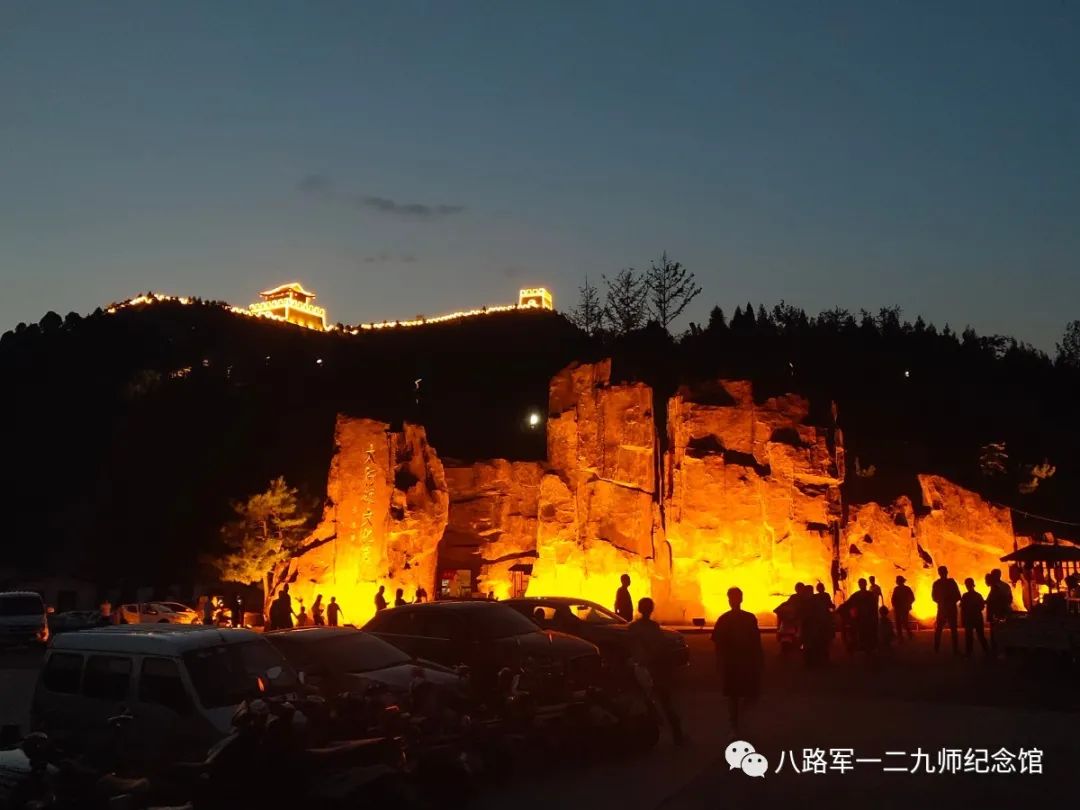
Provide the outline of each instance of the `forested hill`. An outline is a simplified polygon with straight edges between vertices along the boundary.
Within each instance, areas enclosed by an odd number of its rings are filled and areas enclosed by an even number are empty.
[[[199,552],[212,548],[231,501],[261,490],[279,474],[313,499],[322,498],[331,451],[334,416],[339,412],[424,424],[442,458],[543,458],[544,432],[527,428],[528,413],[545,410],[549,377],[570,361],[614,355],[616,377],[648,382],[656,388],[658,417],[678,384],[719,377],[754,379],[758,398],[789,390],[807,394],[822,421],[835,400],[848,449],[848,499],[890,499],[912,487],[915,472],[939,472],[996,500],[1039,514],[1080,521],[1078,374],[1017,343],[904,323],[892,309],[858,319],[839,312],[812,318],[785,306],[747,318],[750,307],[729,323],[718,315],[676,340],[654,326],[621,337],[587,336],[559,314],[542,311],[493,314],[447,323],[358,334],[320,333],[231,313],[219,305],[162,303],[62,319],[51,312],[38,324],[7,333],[0,340],[0,371],[5,381],[0,426],[7,462],[0,473],[6,521],[1,536],[6,564],[83,573],[106,580],[175,581],[191,574]],[[1031,487],[1032,468],[1046,461],[1056,472]]]

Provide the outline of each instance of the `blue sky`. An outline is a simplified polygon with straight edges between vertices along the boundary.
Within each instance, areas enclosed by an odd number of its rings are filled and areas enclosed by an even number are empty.
[[[0,330],[56,312],[84,311],[147,289],[248,303],[261,288],[296,278],[315,290],[335,321],[385,319],[513,300],[519,286],[546,285],[569,307],[582,279],[645,264],[664,249],[694,270],[705,291],[688,316],[703,321],[710,306],[785,299],[810,310],[900,305],[908,316],[1015,335],[1050,351],[1067,321],[1080,316],[1080,8],[1074,0],[1031,2],[468,3],[464,2],[8,2],[0,13]]]

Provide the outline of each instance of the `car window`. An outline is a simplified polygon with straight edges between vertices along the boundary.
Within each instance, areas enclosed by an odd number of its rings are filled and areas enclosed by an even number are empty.
[[[472,611],[471,622],[481,638],[494,639],[537,632],[538,628],[537,624],[530,619],[515,610],[504,605],[493,606],[489,608]]]
[[[182,714],[187,712],[191,707],[190,699],[185,688],[179,668],[175,661],[163,658],[145,658],[142,662],[140,673],[138,696],[140,702],[160,705]]]
[[[544,624],[549,623],[555,618],[556,608],[546,605],[540,605],[524,604],[517,607],[520,613],[527,616],[539,624]]]
[[[87,661],[82,692],[87,697],[110,700],[124,700],[128,695],[132,664],[131,658],[121,656],[91,655]]]
[[[406,653],[373,635],[358,632],[334,637],[307,646],[311,648],[311,661],[325,667],[331,671],[351,673],[368,672],[409,663],[412,659]]]
[[[46,664],[42,674],[42,683],[49,690],[56,693],[73,694],[78,694],[83,665],[83,657],[77,654],[67,653],[53,653]]]
[[[591,603],[579,603],[571,606],[571,613],[577,618],[590,624],[622,624],[626,623],[624,619],[598,605]]]
[[[416,621],[417,627],[413,632],[417,635],[427,638],[450,640],[462,636],[462,625],[456,618],[441,610],[430,610],[428,611],[416,611]]]
[[[40,615],[45,612],[44,603],[40,597],[32,595],[20,595],[16,596],[0,596],[0,616],[23,616]]]
[[[205,709],[236,705],[246,699],[258,697],[263,691],[282,692],[296,689],[299,684],[294,671],[278,651],[269,643],[262,639],[248,642],[214,646],[184,653],[184,662],[201,703]]]
[[[404,635],[416,634],[414,619],[416,611],[407,610],[403,611],[389,611],[378,614],[368,627],[379,632]]]

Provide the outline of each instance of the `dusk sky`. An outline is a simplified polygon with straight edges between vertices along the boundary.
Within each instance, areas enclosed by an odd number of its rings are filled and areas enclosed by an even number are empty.
[[[712,305],[788,301],[810,310],[900,305],[908,317],[1016,336],[1051,352],[1067,321],[1080,317],[1080,4],[1071,0],[1023,2],[502,2],[3,2],[0,24],[0,332],[52,310],[84,312],[148,289],[248,304],[259,290],[295,278],[316,292],[333,321],[382,320],[513,301],[520,286],[547,285],[561,308],[572,307],[578,285],[667,252],[694,271],[705,291],[687,314],[703,321]]]

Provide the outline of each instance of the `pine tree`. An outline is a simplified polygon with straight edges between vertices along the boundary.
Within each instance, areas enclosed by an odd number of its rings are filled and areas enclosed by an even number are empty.
[[[264,615],[280,583],[274,581],[274,572],[279,565],[293,556],[307,533],[307,528],[311,515],[300,503],[296,489],[289,487],[282,476],[272,481],[266,491],[252,496],[243,502],[232,504],[237,517],[222,528],[223,538],[228,551],[214,561],[221,574],[222,580],[247,584],[261,583],[264,589]]]

